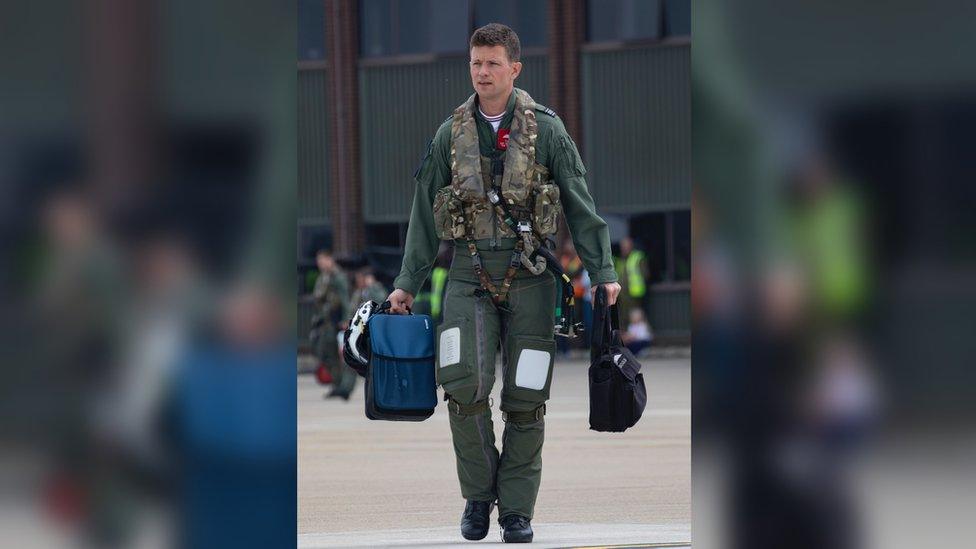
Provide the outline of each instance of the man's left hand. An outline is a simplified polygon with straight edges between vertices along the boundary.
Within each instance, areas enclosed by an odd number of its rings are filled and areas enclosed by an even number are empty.
[[[616,303],[617,297],[622,287],[616,282],[612,282],[610,283],[606,283],[600,284],[591,288],[592,297],[595,302],[595,291],[601,286],[605,288],[608,300],[608,305],[612,305]]]

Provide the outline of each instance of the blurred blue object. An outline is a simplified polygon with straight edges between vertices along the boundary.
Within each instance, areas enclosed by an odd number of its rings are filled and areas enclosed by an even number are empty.
[[[235,461],[284,462],[293,467],[296,451],[296,444],[295,361],[295,351],[292,342],[275,347],[256,351],[215,347],[199,349],[187,357],[180,371],[177,399],[181,431],[187,453]]]
[[[177,388],[178,422],[183,461],[180,547],[278,547],[290,545],[295,541],[297,504],[295,494],[297,475],[295,464],[297,443],[294,341],[257,351],[220,347],[203,348],[191,353],[183,363]]]

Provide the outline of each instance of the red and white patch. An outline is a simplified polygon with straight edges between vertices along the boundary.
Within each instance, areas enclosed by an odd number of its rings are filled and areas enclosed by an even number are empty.
[[[497,139],[496,148],[500,150],[507,150],[510,131],[511,130],[502,128],[498,130],[497,135]]]

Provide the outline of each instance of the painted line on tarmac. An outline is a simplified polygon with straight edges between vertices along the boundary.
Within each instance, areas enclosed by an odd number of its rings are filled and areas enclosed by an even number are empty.
[[[536,535],[532,546],[540,549],[613,547],[628,548],[671,548],[690,547],[690,524],[676,524],[541,523],[533,525]],[[436,546],[440,549],[471,548],[471,542],[461,539],[457,526],[440,527],[359,531],[306,533],[298,535],[298,547],[303,549],[344,547],[355,548],[365,547],[428,548]],[[498,527],[494,523],[483,545],[502,547]]]
[[[556,547],[552,549],[621,549],[625,548],[642,549],[656,549],[666,547],[675,547],[679,548],[686,547],[691,547],[691,542],[680,541],[675,543],[635,543],[623,545],[575,545],[571,547]]]

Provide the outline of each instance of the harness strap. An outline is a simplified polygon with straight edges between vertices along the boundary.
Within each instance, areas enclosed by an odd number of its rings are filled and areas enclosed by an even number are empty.
[[[470,416],[484,413],[490,406],[488,399],[468,404],[463,404],[459,402],[451,397],[448,397],[448,406],[449,410],[457,415]]]
[[[544,417],[546,410],[546,405],[544,404],[531,411],[502,411],[503,417],[503,421],[513,423],[523,423],[540,420]]]

